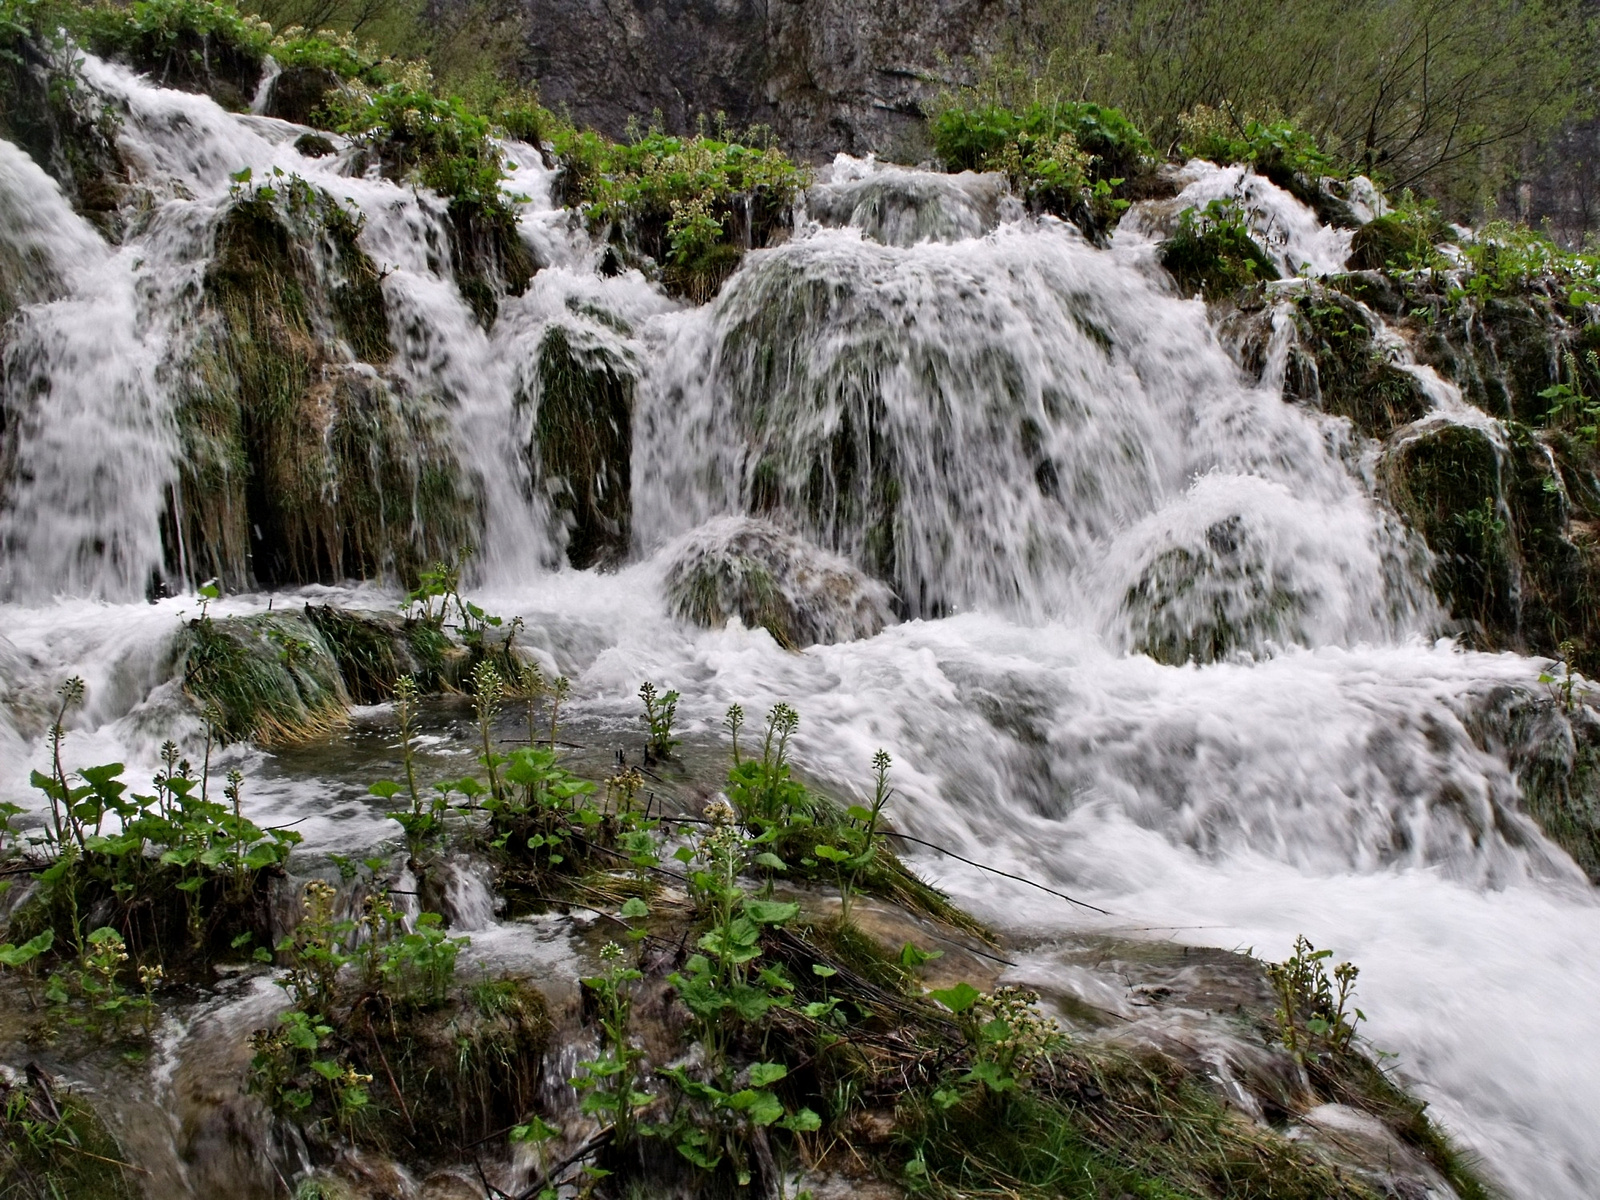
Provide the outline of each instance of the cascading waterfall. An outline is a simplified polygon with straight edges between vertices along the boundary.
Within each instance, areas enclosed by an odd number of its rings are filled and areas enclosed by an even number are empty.
[[[66,674],[84,674],[90,693],[72,736],[73,760],[151,765],[178,712],[170,643],[190,599],[142,603],[151,576],[171,575],[162,530],[180,454],[174,386],[197,313],[199,283],[237,172],[296,174],[361,211],[360,245],[380,270],[395,354],[384,377],[444,411],[482,517],[478,594],[493,611],[525,617],[529,643],[576,677],[580,712],[633,719],[630,697],[643,677],[682,688],[682,718],[710,730],[726,704],[793,703],[803,715],[798,753],[809,773],[850,789],[879,745],[894,754],[902,827],[1087,898],[1117,915],[1096,919],[931,856],[923,866],[989,919],[1047,940],[1051,930],[1142,931],[1280,956],[1298,932],[1359,963],[1372,1038],[1520,1197],[1580,1197],[1600,1188],[1600,1018],[1595,1015],[1600,906],[1575,866],[1524,815],[1515,775],[1473,732],[1493,696],[1534,689],[1540,663],[1427,641],[1441,626],[1413,539],[1372,497],[1344,424],[1281,400],[1282,362],[1249,384],[1194,301],[1178,298],[1154,260],[1154,240],[1179,205],[1239,194],[1290,272],[1336,269],[1348,243],[1263,179],[1191,163],[1183,198],[1131,211],[1110,249],[1094,249],[1069,225],[1026,218],[990,177],[946,177],[844,159],[812,194],[790,243],[753,254],[711,305],[685,310],[633,273],[602,278],[598,252],[550,202],[549,178],[532,149],[512,146],[525,235],[543,268],[485,334],[455,286],[438,199],[351,171],[353,153],[306,159],[292,145],[300,129],[160,89],[89,58],[86,79],[125,111],[120,144],[150,202],[148,216],[120,247],[108,248],[24,155],[0,142],[1,258],[39,266],[5,339],[8,477],[0,520],[7,633],[0,640],[0,793],[25,799],[27,766],[41,762],[48,696]],[[869,639],[787,653],[759,629],[691,630],[666,616],[659,550],[708,522],[740,512],[772,518],[890,584],[904,621]],[[539,355],[556,327],[572,355],[605,361],[634,380],[632,563],[610,574],[557,568],[564,538],[529,450],[544,389]],[[336,770],[233,750],[250,769],[249,801],[262,820],[299,820],[313,847],[348,850],[387,836],[381,812]],[[353,604],[392,605],[393,594],[370,585],[337,592]],[[268,599],[241,595],[214,611],[257,611]],[[1433,379],[1440,412],[1461,401]],[[461,901],[487,923],[484,896]],[[1042,950],[1018,971],[1048,969]]]

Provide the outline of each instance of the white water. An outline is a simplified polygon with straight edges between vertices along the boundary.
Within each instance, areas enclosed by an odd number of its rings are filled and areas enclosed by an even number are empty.
[[[8,334],[4,403],[25,418],[3,516],[0,793],[24,796],[55,685],[74,672],[89,684],[68,745],[72,763],[120,759],[149,770],[161,739],[184,731],[170,642],[193,600],[139,601],[162,556],[158,519],[175,469],[170,371],[181,356],[210,237],[237,169],[294,171],[363,209],[363,245],[382,269],[397,353],[390,378],[446,406],[487,511],[478,597],[491,610],[528,619],[528,640],[574,676],[580,711],[629,720],[644,677],[682,690],[681,719],[709,730],[732,700],[755,712],[784,699],[802,711],[799,757],[815,776],[859,788],[877,746],[895,755],[895,818],[905,829],[1063,888],[1116,913],[1105,921],[931,857],[924,866],[996,922],[1029,932],[1101,926],[1282,955],[1299,932],[1357,962],[1372,1036],[1521,1197],[1584,1197],[1600,1190],[1599,904],[1574,865],[1520,815],[1515,779],[1466,735],[1462,719],[1492,686],[1532,687],[1539,663],[1429,642],[1438,619],[1404,543],[1340,453],[1348,431],[1280,400],[1274,379],[1247,387],[1195,302],[1177,298],[1153,261],[1161,212],[1133,213],[1108,252],[1059,223],[1025,221],[982,179],[947,180],[844,161],[791,244],[753,255],[712,306],[686,311],[633,274],[601,279],[597,253],[548,202],[549,180],[531,151],[515,148],[526,235],[547,265],[486,336],[453,288],[435,197],[342,173],[349,156],[308,161],[292,150],[296,128],[150,87],[89,59],[93,85],[127,106],[122,145],[155,199],[150,219],[120,248],[103,245],[13,149],[0,144],[0,194],[29,196],[26,219],[0,225],[0,236],[58,265],[62,299],[41,293]],[[885,570],[912,619],[868,640],[785,654],[764,631],[686,629],[664,616],[659,549],[705,521],[749,506],[760,484],[801,532],[863,565]],[[640,373],[633,486],[637,562],[612,576],[551,569],[560,548],[518,451],[538,397],[537,346],[551,322],[562,322],[579,352],[605,353]],[[245,751],[248,803],[263,820],[298,820],[312,845],[346,850],[389,835],[380,813],[352,787]],[[1187,203],[1243,189],[1289,268],[1330,269],[1340,238],[1263,180],[1192,164]],[[1127,651],[1144,633],[1191,629],[1219,614],[1244,636],[1235,661],[1171,668]],[[1193,588],[1140,617],[1128,594],[1179,560],[1199,565]],[[337,593],[347,602],[392,605],[394,596],[372,587]],[[255,611],[265,597],[235,597],[216,612]],[[462,903],[488,922],[476,891]]]

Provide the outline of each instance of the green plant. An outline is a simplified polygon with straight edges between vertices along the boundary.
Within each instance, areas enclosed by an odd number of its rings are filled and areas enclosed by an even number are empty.
[[[413,930],[408,932],[391,932],[383,944],[378,970],[392,1000],[435,1007],[443,1003],[453,983],[457,958],[461,950],[470,944],[470,937],[449,938],[443,930],[443,918],[438,913],[424,912],[417,916]],[[379,931],[375,928],[370,935],[376,941]]]
[[[1315,1061],[1322,1054],[1338,1055],[1348,1053],[1353,1045],[1357,1024],[1366,1017],[1350,1003],[1359,969],[1347,961],[1334,966],[1330,977],[1327,966],[1333,952],[1315,949],[1304,936],[1297,937],[1291,957],[1281,963],[1268,963],[1265,968],[1277,994],[1279,1006],[1276,1012],[1281,1041],[1297,1061]]]
[[[1565,639],[1558,645],[1557,654],[1561,672],[1559,676],[1548,671],[1540,673],[1538,681],[1550,689],[1551,695],[1565,712],[1574,713],[1582,698],[1592,690],[1573,669],[1572,662],[1578,651],[1578,644],[1573,639]],[[0,962],[4,962],[4,947],[0,947]]]
[[[1241,116],[1230,106],[1215,108],[1201,104],[1178,117],[1180,152],[1186,156],[1204,158],[1220,163],[1249,163],[1261,168],[1263,174],[1292,173],[1315,178],[1331,173],[1336,167],[1334,158],[1323,151],[1311,133],[1282,118],[1264,119],[1254,116]]]
[[[1201,291],[1208,299],[1217,299],[1262,280],[1278,280],[1280,272],[1253,238],[1245,211],[1231,201],[1218,199],[1208,202],[1203,208],[1189,207],[1181,212],[1176,232],[1160,245],[1160,260],[1185,292]]]
[[[658,694],[656,686],[648,681],[640,685],[639,694],[645,709],[644,718],[649,730],[645,753],[645,764],[668,761],[672,756],[673,748],[681,743],[672,734],[679,693],[673,690]]]
[[[582,1111],[610,1122],[617,1145],[626,1146],[635,1138],[636,1113],[653,1099],[648,1092],[641,1091],[641,1062],[646,1055],[629,1041],[629,1028],[632,1006],[632,985],[644,977],[640,971],[624,964],[623,948],[610,941],[600,951],[601,973],[581,980],[597,999],[600,1031],[600,1052],[597,1058],[578,1063],[580,1074],[570,1081],[583,1096]],[[642,911],[643,902],[634,901]]]
[[[830,863],[834,867],[841,898],[840,924],[849,923],[851,899],[861,873],[872,866],[877,856],[877,836],[883,811],[893,792],[887,782],[891,759],[881,748],[873,757],[874,793],[869,806],[852,805],[846,812],[846,824],[840,828],[850,836],[840,839],[845,845],[818,844],[813,848],[817,858]]]
[[[1600,447],[1600,397],[1591,397],[1585,393],[1579,362],[1576,355],[1569,351],[1562,357],[1567,379],[1540,391],[1539,396],[1549,402],[1546,419],[1551,424],[1571,422],[1580,436]],[[1584,357],[1591,376],[1600,377],[1600,352],[1590,349]]]

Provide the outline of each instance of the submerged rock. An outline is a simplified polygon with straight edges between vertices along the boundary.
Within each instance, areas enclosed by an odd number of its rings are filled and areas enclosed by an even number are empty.
[[[202,617],[190,623],[183,635],[183,688],[214,727],[222,742],[250,740],[263,745],[291,743],[320,735],[344,722],[349,702],[338,664],[314,625],[302,615],[288,612],[225,618]]]
[[[766,520],[729,516],[711,522],[685,537],[672,551],[665,582],[667,604],[676,617],[711,629],[736,615],[748,626],[766,628],[781,645],[791,649],[873,636],[892,620],[892,593],[844,559],[821,550]]]

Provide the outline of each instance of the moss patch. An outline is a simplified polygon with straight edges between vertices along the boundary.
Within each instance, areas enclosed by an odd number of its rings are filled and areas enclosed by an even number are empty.
[[[1431,405],[1416,378],[1391,363],[1376,343],[1372,322],[1355,301],[1336,292],[1317,288],[1295,300],[1293,313],[1299,342],[1292,354],[1285,381],[1285,394],[1314,403],[1326,411],[1349,418],[1359,433],[1379,439],[1424,415]]]
[[[469,539],[476,517],[473,502],[460,488],[443,415],[423,398],[395,394],[374,369],[393,356],[379,274],[356,243],[360,220],[324,193],[294,178],[250,191],[229,211],[218,230],[216,254],[205,281],[213,334],[193,362],[178,414],[185,453],[180,465],[181,529],[168,546],[171,569],[196,581],[215,576],[234,588],[375,577],[388,571],[411,579],[422,564]]]
[[[529,455],[536,478],[541,479],[558,519],[565,526],[567,560],[576,568],[616,564],[626,556],[631,538],[631,479],[633,375],[615,356],[601,349],[577,351],[567,330],[558,325],[548,330],[538,351],[539,394]]]
[[[190,623],[183,637],[184,690],[201,710],[212,714],[213,723],[224,741],[251,740],[263,745],[297,742],[324,734],[342,722],[349,702],[337,663],[314,626],[300,615],[274,613],[218,620],[203,618]]]

